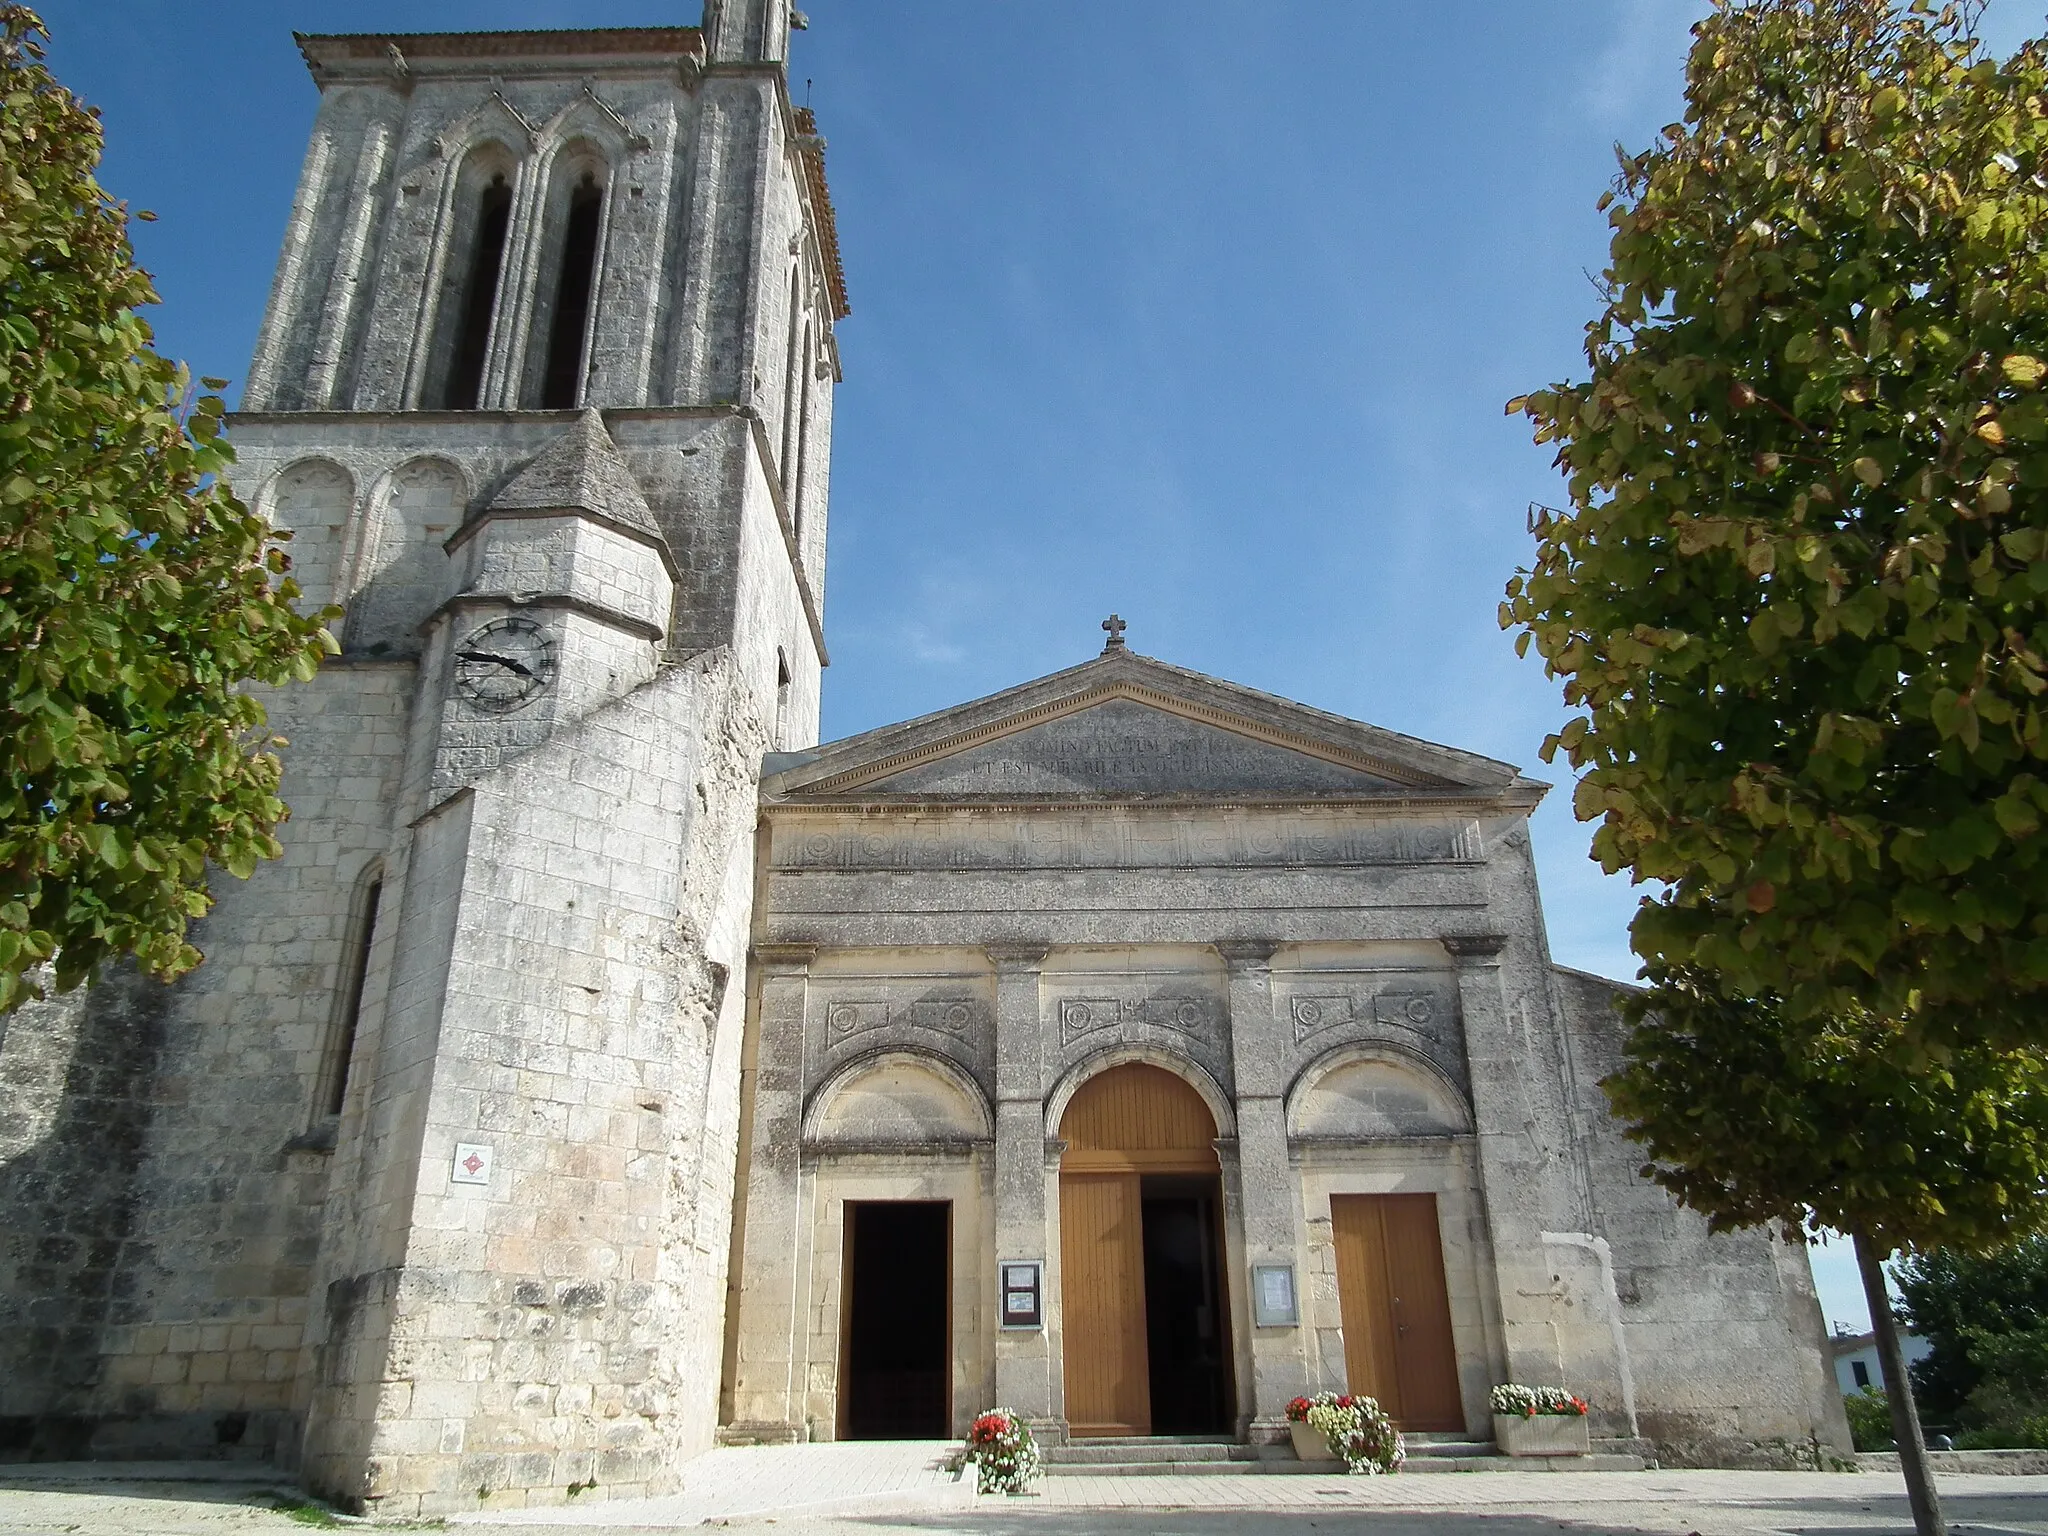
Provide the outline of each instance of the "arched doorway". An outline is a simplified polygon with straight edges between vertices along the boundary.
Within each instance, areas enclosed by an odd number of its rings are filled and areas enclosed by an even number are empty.
[[[1106,1069],[1080,1086],[1062,1116],[1058,1134],[1067,1143],[1060,1174],[1063,1347],[1069,1432],[1076,1437],[1222,1433],[1231,1428],[1234,1415],[1226,1293],[1223,1285],[1220,1165],[1215,1150],[1216,1122],[1199,1094],[1186,1081],[1154,1065],[1130,1063]]]

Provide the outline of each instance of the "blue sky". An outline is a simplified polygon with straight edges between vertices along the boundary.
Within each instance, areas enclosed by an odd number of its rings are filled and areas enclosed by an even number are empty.
[[[854,311],[840,332],[823,733],[830,739],[983,694],[1087,658],[1111,609],[1128,619],[1133,649],[1401,731],[1521,764],[1561,784],[1535,818],[1536,847],[1556,958],[1616,978],[1633,976],[1625,878],[1604,878],[1588,858],[1559,773],[1535,753],[1562,706],[1538,664],[1516,660],[1494,610],[1514,568],[1528,557],[1525,509],[1560,483],[1503,402],[1581,372],[1607,229],[1595,209],[1619,142],[1637,148],[1678,115],[1692,0],[807,0],[812,29],[795,39],[792,88],[815,105],[830,164]],[[110,139],[103,179],[115,194],[160,215],[136,230],[142,260],[158,276],[160,345],[199,372],[239,378],[246,367],[316,100],[290,33],[694,23],[693,0],[42,0],[65,81],[103,110]],[[1866,1319],[1845,1248],[1815,1255],[1830,1317]],[[1992,0],[1986,35],[2001,50],[2040,25],[2038,0]]]

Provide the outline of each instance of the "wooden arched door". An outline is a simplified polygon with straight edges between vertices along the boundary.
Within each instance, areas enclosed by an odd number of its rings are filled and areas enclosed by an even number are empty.
[[[1060,1175],[1063,1348],[1069,1432],[1078,1437],[1222,1431],[1232,1416],[1227,1319],[1222,1283],[1220,1174],[1214,1118],[1197,1091],[1171,1072],[1140,1062],[1107,1069],[1081,1085],[1062,1117],[1058,1133],[1067,1144]]]

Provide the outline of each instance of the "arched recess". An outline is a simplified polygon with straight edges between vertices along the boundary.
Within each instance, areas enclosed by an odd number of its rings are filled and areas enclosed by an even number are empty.
[[[360,585],[350,608],[343,644],[348,653],[383,658],[417,656],[421,644],[417,630],[447,596],[450,564],[443,542],[462,522],[469,495],[465,478],[455,463],[437,458],[418,458],[401,465],[370,499],[375,511],[360,562]]]
[[[483,404],[493,337],[505,306],[502,301],[520,161],[526,148],[499,132],[488,132],[461,150],[441,214],[432,312],[424,333],[428,338],[418,404],[429,409],[470,410]]]
[[[983,1091],[961,1067],[936,1053],[912,1049],[892,1049],[859,1058],[836,1071],[813,1092],[802,1122],[802,1141],[807,1147],[926,1147],[989,1143],[994,1135],[993,1118]]]
[[[536,168],[546,187],[538,206],[539,231],[521,319],[525,342],[517,399],[523,408],[568,409],[582,404],[599,308],[598,302],[614,157],[593,135],[581,134],[546,147]]]
[[[1474,1125],[1465,1094],[1443,1070],[1413,1050],[1391,1042],[1364,1042],[1338,1046],[1313,1060],[1297,1077],[1285,1100],[1289,1135],[1320,1140],[1366,1141],[1470,1134]]]
[[[1167,1051],[1139,1044],[1111,1048],[1087,1057],[1068,1071],[1058,1082],[1046,1101],[1045,1124],[1047,1137],[1061,1136],[1060,1129],[1072,1100],[1089,1081],[1113,1069],[1132,1064],[1149,1064],[1179,1079],[1199,1097],[1215,1128],[1211,1136],[1229,1138],[1236,1136],[1234,1113],[1228,1097],[1216,1080],[1197,1063]]]
[[[343,573],[347,536],[355,501],[354,477],[342,466],[326,458],[309,458],[289,464],[273,478],[260,502],[271,525],[290,531],[292,538],[282,543],[302,595],[298,605],[301,611],[314,611],[345,597]]]

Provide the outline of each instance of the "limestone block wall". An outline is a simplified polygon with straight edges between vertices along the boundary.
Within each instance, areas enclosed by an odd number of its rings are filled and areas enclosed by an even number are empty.
[[[419,654],[419,628],[444,598],[464,585],[478,536],[457,534],[464,517],[479,509],[574,423],[567,412],[445,413],[424,426],[416,416],[274,414],[236,417],[237,481],[247,499],[282,526],[307,531],[316,569],[333,569],[331,600],[352,605],[343,641],[351,653],[367,649],[373,632],[387,648]],[[815,740],[823,656],[820,599],[793,565],[787,517],[758,422],[732,408],[610,411],[608,429],[649,503],[675,559],[678,578],[670,627],[670,648],[685,655],[723,644],[739,647],[742,675],[781,748]],[[421,536],[404,537],[403,499],[407,485],[460,481],[460,505],[435,524],[415,518]],[[380,602],[377,611],[394,615],[365,631],[358,617],[373,589],[410,596]],[[345,528],[333,532],[337,502],[347,507]],[[791,682],[778,684],[778,663],[787,669]]]
[[[1845,1455],[1850,1447],[1839,1395],[1833,1387],[1825,1329],[1805,1252],[1760,1230],[1712,1235],[1702,1219],[1636,1173],[1646,1153],[1624,1137],[1596,1083],[1621,1065],[1622,1022],[1613,1010],[1617,984],[1560,968],[1556,984],[1582,1092],[1580,1114],[1588,1136],[1588,1173],[1600,1235],[1608,1242],[1641,1429],[1668,1465],[1810,1464],[1816,1442]]]
[[[106,1375],[99,1346],[110,1319],[129,1305],[119,1259],[134,1211],[136,1177],[155,1107],[154,1067],[163,1043],[170,990],[122,966],[94,986],[26,1005],[0,1024],[0,1461],[82,1458],[91,1452]]]
[[[167,1456],[290,1451],[292,1394],[327,1170],[313,1090],[341,1023],[336,1006],[359,886],[383,852],[413,681],[409,665],[338,665],[303,687],[265,693],[272,730],[286,739],[287,852],[245,882],[216,878],[217,907],[194,931],[206,963],[173,989],[124,980],[70,1005],[80,1031],[58,1124],[86,1124],[105,1114],[109,1162],[92,1177],[103,1189],[129,1169],[124,1196],[82,1194],[77,1215],[24,1211],[22,1228],[100,1276],[92,1281],[46,1269],[21,1275],[36,1313],[62,1309],[72,1330],[54,1377],[24,1360],[17,1391],[57,1391],[52,1402],[91,1427],[74,1432],[93,1453]],[[106,1021],[130,1016],[137,1035],[114,1052],[137,1075],[117,1091],[119,1072],[87,1065],[115,1045]],[[97,1299],[96,1319],[62,1299],[84,1288]],[[101,1230],[79,1247],[65,1236],[83,1222]],[[133,1106],[115,1113],[110,1096]]]
[[[764,729],[728,652],[713,652],[599,710],[445,802],[415,838],[400,948],[376,1046],[379,1066],[352,1180],[366,1192],[352,1212],[338,1211],[322,1267],[325,1292],[306,1466],[311,1483],[352,1503],[402,1513],[477,1507],[565,1500],[569,1485],[590,1482],[618,1496],[671,1486],[675,1464],[710,1443],[715,1411],[729,1188],[737,1123],[737,1059],[752,848],[752,771]],[[489,1148],[488,1183],[460,1183],[457,1146]]]
[[[1052,1374],[1033,1378],[1014,1340],[995,1341],[999,1392],[1039,1381],[1023,1411],[1060,1420],[1056,1176],[1031,1195],[1024,1172],[1074,1082],[1113,1059],[1160,1060],[1218,1097],[1233,1125],[1224,1161],[1230,1287],[1241,1293],[1247,1255],[1298,1260],[1311,1316],[1301,1330],[1250,1329],[1242,1295],[1234,1293],[1241,1405],[1253,1434],[1274,1433],[1287,1395],[1345,1379],[1329,1225],[1333,1195],[1424,1190],[1437,1196],[1468,1427],[1486,1430],[1486,1389],[1501,1379],[1570,1385],[1593,1401],[1596,1435],[1649,1438],[1674,1455],[1724,1462],[1834,1433],[1825,1375],[1806,1335],[1817,1323],[1799,1255],[1687,1230],[1617,1136],[1596,1085],[1616,1036],[1553,971],[1523,813],[1512,807],[1453,818],[1317,805],[897,803],[846,808],[805,799],[769,799],[769,851],[755,944],[774,961],[758,999],[741,1268],[745,1289],[727,1363],[733,1431],[763,1438],[827,1411],[814,1385],[801,1405],[776,1396],[824,1347],[820,1320],[782,1313],[787,1265],[813,1276],[816,1210],[786,1133],[860,1052],[915,1047],[995,1078],[997,1242],[1048,1252],[1051,1325],[1035,1344]],[[978,950],[959,978],[998,969],[993,1009],[969,1009],[959,1039],[920,1035],[914,1009],[935,981],[880,983],[890,969],[929,975]],[[1044,774],[1027,739],[996,738],[883,781],[947,797],[997,774]],[[1684,1350],[1667,1349],[1664,1327],[1693,1329]],[[872,993],[846,989],[863,965],[874,968]],[[833,1033],[835,1007],[861,1038]]]

